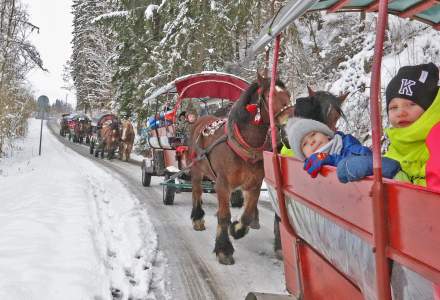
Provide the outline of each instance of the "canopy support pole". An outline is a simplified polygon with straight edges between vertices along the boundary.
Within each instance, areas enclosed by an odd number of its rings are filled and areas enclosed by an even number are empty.
[[[373,221],[373,235],[375,248],[373,249],[375,257],[377,298],[383,300],[391,300],[390,277],[388,260],[386,250],[387,252],[388,239],[386,206],[383,188],[381,156],[381,123],[380,100],[379,95],[380,91],[381,67],[383,52],[383,44],[388,15],[387,14],[388,0],[380,0],[379,7],[376,35],[374,59],[371,78],[370,101],[370,105],[372,130],[374,182],[372,187],[373,203],[372,201]]]
[[[273,107],[273,100],[277,75],[279,52],[281,37],[281,33],[276,36],[273,54],[273,63],[272,67],[269,100],[269,111],[271,135],[272,147],[272,164],[273,166],[276,184],[276,190],[280,211],[281,223],[290,235],[294,237],[295,248],[297,257],[296,262],[299,293],[303,292],[300,252],[300,245],[301,241],[289,221],[285,199],[285,197],[282,188],[282,176],[280,167],[280,163],[277,151],[276,130]]]

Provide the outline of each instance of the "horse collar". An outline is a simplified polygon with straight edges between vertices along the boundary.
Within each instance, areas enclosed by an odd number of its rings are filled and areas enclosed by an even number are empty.
[[[227,136],[227,143],[230,148],[241,158],[247,162],[249,162],[253,164],[263,159],[263,150],[266,146],[268,141],[267,136],[263,144],[259,147],[253,147],[246,142],[244,138],[240,132],[239,128],[236,123],[232,123],[229,119],[225,128],[225,133]]]

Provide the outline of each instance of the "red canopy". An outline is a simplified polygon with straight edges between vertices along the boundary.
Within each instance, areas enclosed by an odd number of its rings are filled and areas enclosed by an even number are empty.
[[[199,73],[201,74],[190,75],[175,81],[176,90],[180,99],[189,98],[203,98],[207,97],[210,98],[227,99],[233,101],[238,100],[242,92],[248,88],[249,84],[244,80],[238,77],[232,75],[219,73]]]
[[[171,93],[177,93],[180,99],[189,98],[211,98],[226,99],[231,101],[235,101],[239,99],[241,93],[248,88],[249,84],[247,81],[237,76],[225,73],[215,72],[203,72],[201,73],[188,75],[178,78],[166,85],[158,89],[145,99],[143,103],[148,103],[157,97],[164,94]]]

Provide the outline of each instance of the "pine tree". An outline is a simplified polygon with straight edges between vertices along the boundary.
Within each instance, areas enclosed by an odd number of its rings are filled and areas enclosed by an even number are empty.
[[[74,0],[72,5],[74,18],[73,23],[73,51],[71,59],[71,66],[72,78],[76,89],[77,97],[77,109],[81,109],[87,112],[92,109],[109,109],[111,105],[112,93],[111,79],[113,72],[109,59],[112,53],[111,42],[105,32],[94,22],[95,18],[105,13],[108,7],[106,2],[98,0]]]

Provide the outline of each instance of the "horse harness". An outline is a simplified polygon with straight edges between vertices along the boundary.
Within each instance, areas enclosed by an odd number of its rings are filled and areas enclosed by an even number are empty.
[[[267,134],[263,144],[258,147],[254,147],[248,144],[243,137],[237,124],[236,123],[225,118],[216,120],[205,126],[200,132],[195,141],[195,153],[191,154],[191,156],[197,155],[193,160],[189,167],[194,163],[203,159],[207,160],[212,175],[217,179],[217,175],[214,170],[208,155],[217,145],[226,142],[233,152],[245,161],[254,164],[262,160],[263,160],[263,150],[268,143],[268,136]],[[258,102],[255,104],[248,104],[246,109],[250,114],[254,114],[254,119],[250,122],[254,125],[262,125],[263,123],[260,112],[262,103],[268,110],[268,106],[261,88],[260,86],[257,91],[258,95]],[[224,134],[204,149],[198,145],[199,138],[202,136],[206,137],[215,134],[216,131],[224,126]]]
[[[200,132],[195,142],[195,151],[190,156],[195,156],[188,168],[189,168],[196,162],[205,159],[207,160],[211,174],[216,178],[217,176],[213,168],[208,154],[219,144],[226,142],[233,152],[245,161],[254,164],[263,159],[262,151],[266,146],[268,141],[267,134],[265,141],[261,147],[253,147],[246,142],[241,134],[237,124],[226,119],[220,119],[214,121],[203,128]],[[216,133],[221,127],[224,127],[224,134],[217,139],[206,148],[202,148],[197,144],[201,136],[210,136]]]

